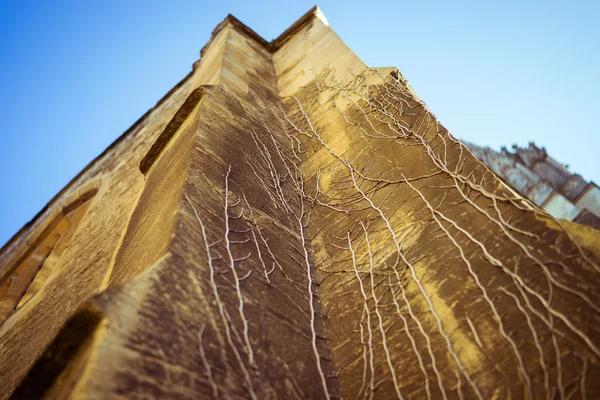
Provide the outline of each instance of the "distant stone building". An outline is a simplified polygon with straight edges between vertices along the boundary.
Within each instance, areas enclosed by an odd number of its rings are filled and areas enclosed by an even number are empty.
[[[586,182],[580,175],[570,172],[566,166],[561,164],[548,155],[545,149],[537,147],[533,142],[526,148],[521,148],[516,145],[512,146],[512,152],[503,147],[499,153],[488,147],[481,147],[471,143],[463,142],[473,153],[511,187],[556,218],[560,218],[591,226],[600,229],[600,188],[593,182]]]
[[[79,174],[0,250],[0,399],[439,399],[505,399],[600,398],[600,345],[600,230],[553,217],[514,192],[442,127],[395,67],[369,68],[339,38],[316,7],[270,43],[231,15],[217,26],[189,75]],[[557,167],[538,163],[567,199],[588,198],[582,181],[563,189],[570,178]],[[540,185],[539,203],[552,196],[553,187]],[[398,35],[398,52],[411,35]],[[527,181],[534,188],[535,173]]]

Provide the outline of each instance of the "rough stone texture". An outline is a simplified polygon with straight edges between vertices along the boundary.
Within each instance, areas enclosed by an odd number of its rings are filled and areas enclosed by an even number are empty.
[[[504,398],[599,397],[600,385],[593,377],[599,373],[600,340],[598,340],[599,231],[552,217],[510,189],[441,126],[395,68],[368,69],[340,40],[315,8],[270,44],[230,15],[217,28],[190,75],[81,174],[0,252],[0,289],[16,270],[37,251],[49,256],[40,271],[37,290],[0,325],[0,398],[7,398],[266,398]],[[60,232],[73,228],[67,245],[41,247],[62,217],[78,213]]]
[[[501,178],[521,194],[556,218],[561,218],[595,227],[594,221],[596,219],[582,216],[590,214],[600,218],[600,190],[594,182],[587,183],[580,175],[569,172],[567,167],[548,156],[544,148],[539,148],[531,142],[528,148],[520,148],[514,144],[512,153],[504,147],[501,152],[497,152],[487,147],[483,148],[470,143],[466,143],[467,147],[483,162]]]
[[[600,216],[600,188],[592,182],[585,187],[579,195],[575,199],[575,203],[579,209],[583,210],[586,209],[597,216]]]

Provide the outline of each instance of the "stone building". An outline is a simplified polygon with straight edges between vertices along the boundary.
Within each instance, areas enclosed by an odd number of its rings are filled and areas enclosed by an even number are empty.
[[[0,251],[0,398],[188,399],[363,398],[599,398],[600,338],[598,333],[600,306],[600,231],[554,217],[513,191],[442,127],[395,68],[368,68],[335,34],[318,8],[314,8],[270,43],[230,15],[217,26],[189,75],[78,175]]]
[[[560,218],[591,226],[600,229],[600,188],[593,182],[586,182],[580,175],[570,172],[567,167],[561,164],[549,156],[544,148],[538,148],[534,143],[530,143],[527,149],[513,145],[513,153],[502,147],[500,153],[487,147],[482,147],[469,143],[463,142],[475,155],[508,184],[524,196],[556,218]]]

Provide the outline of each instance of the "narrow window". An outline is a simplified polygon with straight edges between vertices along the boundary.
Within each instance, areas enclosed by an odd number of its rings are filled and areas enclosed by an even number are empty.
[[[5,266],[7,272],[0,277],[0,323],[4,322],[9,316],[22,306],[43,287],[49,277],[55,272],[60,258],[71,239],[76,229],[86,212],[97,189],[92,189],[84,194],[61,211],[29,246],[26,252],[15,262]]]

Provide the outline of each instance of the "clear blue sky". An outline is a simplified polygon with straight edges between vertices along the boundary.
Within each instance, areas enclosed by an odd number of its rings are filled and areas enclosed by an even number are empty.
[[[0,246],[33,217],[62,187],[188,73],[215,26],[230,12],[270,41],[314,5],[311,1],[126,1],[0,1],[0,234]],[[494,148],[515,143],[524,145],[531,140],[546,147],[551,155],[588,179],[600,183],[600,132],[597,121],[600,111],[600,1],[425,1],[323,1],[319,3],[335,32],[370,66],[397,66],[446,127],[457,137]]]

